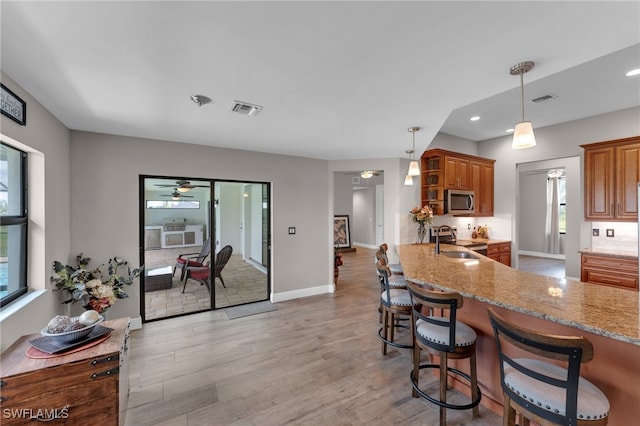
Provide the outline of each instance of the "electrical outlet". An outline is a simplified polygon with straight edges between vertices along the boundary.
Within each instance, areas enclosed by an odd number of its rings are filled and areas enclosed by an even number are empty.
[[[607,229],[606,232],[606,236],[609,237],[614,237],[614,229]]]
[[[471,230],[471,224],[469,223],[467,227],[468,230]]]
[[[594,228],[593,230],[592,228],[592,236],[597,237],[599,236],[599,230],[598,228]]]

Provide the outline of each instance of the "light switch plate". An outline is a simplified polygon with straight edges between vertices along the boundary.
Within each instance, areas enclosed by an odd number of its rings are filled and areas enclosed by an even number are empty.
[[[296,232],[296,228],[294,227],[289,227],[288,230],[288,234],[290,235],[294,235]]]

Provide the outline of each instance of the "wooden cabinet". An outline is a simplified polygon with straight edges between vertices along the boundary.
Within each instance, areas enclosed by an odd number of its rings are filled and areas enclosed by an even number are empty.
[[[487,249],[487,257],[506,265],[507,266],[511,266],[511,245],[510,241],[505,243],[488,244]]]
[[[493,216],[494,212],[494,161],[482,161],[474,160],[470,162],[471,189],[475,194],[475,212],[472,216]]]
[[[637,221],[638,215],[637,207],[638,199],[637,183],[640,182],[640,137],[629,138],[585,145],[581,145],[585,151],[584,167],[585,171],[585,219],[593,221]]]
[[[445,167],[445,189],[453,189],[470,190],[470,181],[469,177],[470,173],[470,162],[468,159],[455,157],[450,155],[444,155]]]
[[[623,288],[638,290],[638,259],[602,255],[589,253],[582,253],[581,258],[581,281],[585,282],[601,284]]]
[[[475,211],[471,216],[493,216],[494,194],[494,160],[438,149],[426,150],[421,157],[421,205],[428,205],[434,210],[434,214],[439,215],[445,214],[444,207],[445,191],[449,189],[472,190],[475,195]]]
[[[27,350],[31,347],[28,341],[41,336],[38,334],[23,336],[4,352],[1,357],[0,406],[3,425],[40,424],[33,420],[33,416],[41,416],[39,420],[58,425],[84,425],[89,424],[123,426],[128,396],[128,360],[129,318],[124,318],[101,323],[106,327],[115,329],[107,340],[95,346],[74,353],[46,358],[34,358],[27,356]]]

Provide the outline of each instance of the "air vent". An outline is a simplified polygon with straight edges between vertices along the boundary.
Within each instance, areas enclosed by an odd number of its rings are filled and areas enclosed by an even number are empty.
[[[261,106],[248,103],[239,101],[234,101],[230,108],[231,111],[244,115],[248,115],[255,116],[261,111],[263,107]]]
[[[360,184],[360,177],[356,176],[353,176],[352,179],[352,184]]]
[[[542,96],[541,96],[531,100],[531,102],[536,103],[541,103],[549,101],[553,99],[555,99],[559,96],[552,94],[547,94]]]

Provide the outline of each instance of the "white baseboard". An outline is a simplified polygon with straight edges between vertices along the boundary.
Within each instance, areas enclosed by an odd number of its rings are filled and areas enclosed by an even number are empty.
[[[566,258],[567,257],[563,254],[556,254],[540,252],[531,251],[519,250],[518,253],[520,255],[525,255],[537,257],[556,259],[565,260]]]
[[[272,303],[275,303],[295,299],[317,295],[322,294],[331,293],[335,293],[335,285],[333,284],[323,286],[319,286],[297,290],[280,293],[272,293],[270,298]]]
[[[353,246],[366,248],[373,249],[378,249],[379,247],[375,245],[360,243],[355,242],[354,241]]]

